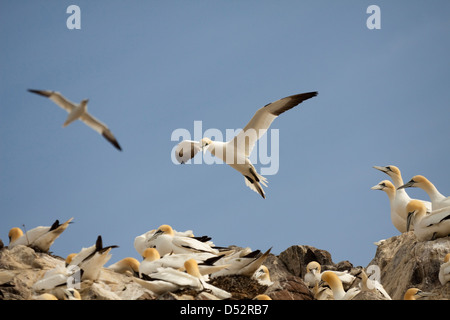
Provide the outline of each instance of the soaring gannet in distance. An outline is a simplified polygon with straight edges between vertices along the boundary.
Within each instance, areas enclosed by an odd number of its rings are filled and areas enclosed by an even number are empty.
[[[116,148],[121,151],[121,147],[112,133],[106,125],[91,115],[87,110],[88,99],[85,99],[80,102],[80,104],[76,104],[66,99],[61,93],[53,91],[28,89],[28,91],[48,98],[58,105],[60,107],[65,110],[69,113],[67,118],[63,125],[64,128],[71,123],[78,119],[82,121],[87,125],[100,134],[107,140]]]
[[[207,242],[201,241],[194,237],[179,236],[174,233],[173,228],[169,225],[161,225],[153,235],[146,242],[146,248],[152,248],[150,247],[156,248],[161,256],[171,253],[177,254],[181,253],[204,252],[219,254],[219,250],[213,247]]]
[[[406,199],[399,201],[399,198],[396,197],[396,190],[394,185],[388,180],[383,180],[376,185],[370,188],[373,190],[379,190],[384,191],[387,195],[389,199],[390,207],[390,213],[391,221],[394,226],[398,231],[402,233],[407,231],[406,228],[406,219],[407,213],[406,206],[409,201],[405,202]]]
[[[346,291],[344,290],[342,282],[339,278],[334,272],[330,271],[324,271],[321,276],[321,280],[325,281],[330,287],[333,292],[334,301],[335,300],[350,300],[354,298],[360,291],[360,289],[353,287]]]
[[[430,198],[432,206],[432,211],[444,208],[450,206],[450,197],[446,197],[440,193],[436,187],[428,179],[421,175],[416,175],[407,183],[397,188],[400,189],[411,187],[416,187],[420,188],[426,192]]]
[[[441,284],[444,285],[448,282],[450,282],[450,253],[447,253],[444,259],[444,262],[441,264],[439,273],[438,277]]]
[[[206,150],[223,161],[242,174],[245,178],[245,182],[248,187],[265,198],[265,193],[261,185],[267,186],[267,179],[256,172],[255,168],[249,159],[249,157],[258,139],[265,134],[273,121],[282,113],[293,108],[302,102],[313,97],[317,96],[318,92],[308,92],[289,96],[268,104],[256,111],[253,117],[247,124],[234,138],[227,142],[213,141],[208,138],[204,138],[199,141],[185,140],[179,143],[175,150],[175,155],[178,162],[184,163],[195,156],[201,149]]]
[[[23,231],[17,227],[10,229],[9,234],[9,238],[10,242],[7,248],[11,249],[18,245],[22,245],[29,246],[37,250],[44,252],[48,252],[51,246],[54,242],[62,233],[66,229],[73,219],[71,218],[62,224],[60,224],[58,219],[50,226],[40,226],[32,229],[23,234]]]
[[[419,240],[422,241],[433,240],[450,235],[450,207],[434,210],[429,214],[427,214],[425,205],[421,201],[415,200],[411,200],[407,206],[408,215],[407,220],[407,230],[413,221],[414,227],[414,233]]]

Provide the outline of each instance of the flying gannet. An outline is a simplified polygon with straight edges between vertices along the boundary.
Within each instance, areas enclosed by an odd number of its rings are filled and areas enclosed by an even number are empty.
[[[265,199],[265,193],[261,185],[267,186],[267,179],[261,175],[257,173],[255,168],[249,159],[249,157],[258,139],[265,134],[273,121],[282,113],[293,108],[302,102],[313,97],[317,96],[318,92],[308,92],[289,96],[268,104],[256,111],[253,117],[247,124],[234,138],[227,142],[213,141],[208,138],[204,138],[199,141],[185,140],[180,142],[175,149],[175,156],[178,162],[182,164],[192,158],[201,150],[208,151],[213,155],[219,158],[239,172],[245,177],[245,183],[249,188],[258,193]]]
[[[434,210],[431,213],[427,214],[425,205],[421,201],[415,200],[411,200],[407,206],[408,215],[407,220],[407,230],[413,221],[414,227],[414,233],[419,240],[422,241],[433,240],[450,235],[450,207]]]
[[[120,151],[122,150],[118,142],[112,133],[106,125],[91,115],[87,110],[88,99],[85,99],[80,102],[80,104],[76,104],[68,100],[59,92],[42,90],[37,90],[29,89],[28,91],[48,98],[65,110],[69,113],[67,118],[63,125],[65,127],[74,121],[78,119],[84,122],[88,126],[100,134]]]
[[[54,242],[62,233],[66,229],[73,219],[71,218],[62,224],[60,224],[58,219],[50,226],[39,226],[28,231],[24,235],[22,230],[16,227],[9,230],[9,238],[10,242],[7,248],[11,249],[18,245],[22,245],[29,246],[40,251],[44,252],[48,252],[51,246]]]
[[[446,197],[440,193],[436,187],[428,179],[421,175],[416,175],[407,183],[397,188],[400,189],[411,187],[418,187],[425,191],[429,195],[431,202],[433,211],[444,208],[450,206],[450,197]]]

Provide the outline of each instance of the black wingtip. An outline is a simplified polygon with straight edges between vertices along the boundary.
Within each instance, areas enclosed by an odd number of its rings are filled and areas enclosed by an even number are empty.
[[[45,97],[49,97],[51,94],[43,90],[39,90],[29,89],[26,91],[30,91],[29,92],[37,94]]]

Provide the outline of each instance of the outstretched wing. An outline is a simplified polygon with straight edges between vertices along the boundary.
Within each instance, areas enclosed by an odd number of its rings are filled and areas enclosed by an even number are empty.
[[[178,162],[182,164],[186,163],[186,162],[194,157],[201,149],[200,143],[196,141],[188,140],[182,140],[177,146],[175,150],[175,156]]]
[[[48,98],[58,105],[60,107],[65,110],[69,113],[71,112],[74,107],[75,109],[75,104],[72,102],[66,99],[61,93],[53,91],[42,90],[38,90],[28,89],[28,91]]]
[[[80,120],[84,122],[87,125],[99,133],[113,145],[119,150],[122,150],[118,142],[112,133],[106,125],[88,113],[86,112],[81,116]]]
[[[249,157],[257,141],[267,130],[275,119],[284,112],[293,108],[302,102],[315,96],[317,96],[318,92],[309,92],[307,93],[297,94],[283,98],[268,104],[258,110],[242,131],[231,140],[230,143],[234,144],[236,148],[241,148],[245,142],[245,155]]]

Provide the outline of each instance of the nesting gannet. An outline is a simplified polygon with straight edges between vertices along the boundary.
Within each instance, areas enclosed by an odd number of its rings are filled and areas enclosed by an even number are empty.
[[[325,281],[330,287],[333,292],[334,301],[335,300],[350,300],[356,296],[361,290],[359,288],[353,287],[346,291],[344,290],[342,282],[339,278],[334,272],[330,271],[324,271],[321,276],[321,280]]]
[[[379,183],[371,188],[373,190],[381,190],[385,192],[388,196],[390,205],[390,213],[391,221],[394,226],[398,231],[402,233],[407,231],[406,228],[406,217],[407,215],[406,206],[408,202],[404,202],[396,201],[397,197],[396,196],[396,191],[395,187],[389,180],[384,180]]]
[[[427,193],[430,198],[432,206],[432,211],[444,208],[450,206],[450,197],[446,197],[439,192],[438,190],[428,179],[421,175],[416,175],[407,183],[397,188],[400,189],[411,187],[419,187]]]
[[[227,142],[213,141],[208,138],[204,138],[199,141],[185,140],[179,143],[175,150],[175,156],[180,163],[184,163],[193,157],[201,150],[207,150],[213,155],[219,158],[239,172],[245,177],[245,183],[249,188],[258,193],[265,199],[265,193],[261,185],[267,186],[267,179],[256,172],[255,168],[249,159],[257,140],[266,133],[272,122],[282,113],[293,108],[302,102],[315,96],[317,96],[318,92],[309,92],[300,94],[289,96],[268,104],[256,111],[253,117],[242,130],[234,138]]]
[[[444,262],[443,262],[440,267],[439,275],[438,275],[440,283],[443,285],[450,281],[450,253],[449,253],[445,255]]]
[[[450,207],[434,210],[429,214],[427,214],[425,205],[421,201],[413,200],[408,203],[407,208],[408,213],[407,222],[407,230],[412,221],[414,225],[414,233],[420,241],[432,240],[450,235]]]
[[[364,270],[361,269],[359,275],[357,276],[361,278],[361,282],[359,284],[361,291],[374,292],[376,292],[383,296],[384,298],[388,300],[392,300],[392,299],[381,284],[381,283],[374,279],[370,279],[367,275]]]
[[[154,248],[158,251],[161,256],[171,253],[177,254],[181,253],[204,252],[219,254],[219,250],[211,247],[210,243],[201,241],[193,237],[179,236],[175,234],[172,227],[168,225],[161,225],[157,230],[152,236],[151,238],[147,239],[145,246],[148,248]]]
[[[153,229],[145,233],[136,237],[134,241],[134,246],[137,252],[143,257],[144,250],[148,248],[147,244],[150,239],[151,239],[157,230],[158,229]],[[180,231],[178,231],[172,228],[174,235],[179,236],[191,237],[195,238],[193,233],[192,230]],[[205,237],[200,237],[201,240],[207,241]],[[209,236],[207,239],[210,240]]]
[[[394,185],[396,189],[400,187],[404,184],[402,177],[401,172],[399,168],[393,165],[389,165],[387,166],[374,166],[373,168],[385,173],[391,178]],[[399,212],[403,212],[406,208],[406,204],[413,199],[409,197],[404,188],[396,190],[395,197],[393,203],[394,210]],[[431,212],[432,208],[431,202],[422,200],[425,204],[428,212]],[[406,216],[403,217],[406,219]]]
[[[50,290],[62,285],[67,285],[69,277],[75,278],[76,274],[80,270],[75,266],[68,266],[66,267],[57,265],[56,267],[45,272],[43,276],[37,281],[32,286],[33,290],[37,291]]]
[[[102,237],[98,236],[96,243],[92,246],[87,248],[83,248],[78,254],[74,255],[69,255],[65,262],[69,266],[77,265],[80,268],[82,273],[81,280],[96,280],[100,273],[101,269],[107,261],[111,258],[111,254],[109,253],[112,248],[117,248],[118,246],[114,245],[106,247],[103,247]]]
[[[404,295],[404,300],[418,300],[426,297],[430,297],[434,296],[434,294],[427,292],[425,292],[417,288],[411,288],[407,290]]]
[[[259,269],[254,273],[253,278],[255,278],[258,282],[259,284],[267,286],[270,286],[274,283],[271,281],[269,269],[264,265],[261,265]]]
[[[316,261],[312,261],[307,264],[304,279],[305,284],[310,288],[314,288],[320,283],[322,274],[321,269],[321,265]],[[352,285],[355,280],[355,276],[352,275],[346,271],[335,271],[327,270],[336,274],[342,282],[344,286],[349,287]]]
[[[60,107],[65,110],[69,113],[67,118],[63,125],[65,127],[74,121],[78,119],[82,121],[87,125],[99,133],[115,147],[119,150],[122,150],[119,144],[114,136],[106,125],[88,113],[87,109],[88,99],[85,99],[80,102],[80,104],[76,104],[66,99],[61,93],[53,91],[39,90],[35,90],[29,89],[28,91],[48,98],[58,105]]]
[[[115,263],[108,266],[107,269],[109,269],[122,274],[130,274],[134,276],[138,276],[139,272],[140,262],[136,259],[132,257],[127,257],[125,258],[120,260]]]
[[[218,263],[224,263],[229,265],[229,266],[219,271],[212,273],[211,276],[212,278],[221,276],[230,275],[243,275],[248,277],[252,277],[265,261],[267,258],[272,248],[263,253],[259,250],[253,251],[243,256],[237,257],[227,257],[218,261]]]
[[[272,298],[269,298],[271,297],[265,294],[258,294],[260,295],[256,295],[253,299],[254,300],[272,300]]]
[[[44,252],[48,252],[51,246],[54,242],[62,233],[66,229],[73,218],[71,218],[62,224],[59,223],[59,220],[56,220],[50,227],[46,226],[40,226],[32,229],[23,234],[23,231],[19,228],[12,228],[9,233],[10,242],[7,248],[11,249],[18,245],[24,245],[29,246],[37,250]]]
[[[158,251],[154,248],[147,248],[144,252],[144,260],[140,263],[139,270],[139,277],[143,274],[151,276],[152,273],[156,272],[161,268],[171,268],[183,271],[185,260],[194,259],[200,264],[198,266],[201,274],[206,275],[220,270],[229,266],[227,265],[214,265],[215,262],[223,257],[208,253],[175,254],[168,254],[162,257],[160,255]]]
[[[228,292],[210,284],[205,281],[202,275],[199,270],[197,262],[193,259],[188,259],[184,264],[185,270],[186,268],[187,273],[195,277],[199,282],[202,288],[202,290],[206,290],[211,293],[215,296],[220,299],[227,299],[231,298],[232,295]]]

